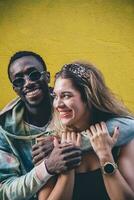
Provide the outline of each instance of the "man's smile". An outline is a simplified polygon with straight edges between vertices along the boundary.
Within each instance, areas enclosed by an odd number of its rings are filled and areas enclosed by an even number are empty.
[[[25,93],[26,96],[29,97],[36,96],[40,93],[41,89],[37,88],[38,89],[31,90]]]

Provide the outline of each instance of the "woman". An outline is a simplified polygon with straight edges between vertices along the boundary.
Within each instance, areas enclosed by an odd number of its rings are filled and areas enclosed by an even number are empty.
[[[133,173],[134,159],[133,153],[134,149],[134,140],[131,133],[128,142],[127,138],[124,142],[122,146],[114,147],[120,137],[119,134],[119,127],[115,126],[112,136],[110,135],[106,125],[112,119],[122,119],[127,121],[131,115],[121,102],[118,101],[107,87],[99,70],[94,65],[82,62],[76,62],[70,64],[64,65],[60,72],[57,72],[54,89],[54,101],[53,103],[55,115],[51,124],[56,125],[57,131],[61,138],[61,142],[73,142],[78,146],[82,146],[83,152],[82,160],[80,166],[63,174],[61,174],[57,177],[52,179],[41,191],[39,195],[39,200],[53,199],[56,200],[63,199],[84,200],[88,199],[97,200],[105,200],[109,199],[114,200],[130,200],[134,199],[134,177]],[[57,124],[56,121],[55,116],[60,119],[61,124]],[[59,145],[56,139],[54,141],[54,145]],[[62,132],[60,127],[62,123]],[[91,143],[92,149],[89,148]],[[46,164],[47,166],[47,159]]]

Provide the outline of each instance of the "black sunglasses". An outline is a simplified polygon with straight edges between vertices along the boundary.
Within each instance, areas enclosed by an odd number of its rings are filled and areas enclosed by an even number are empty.
[[[45,71],[41,72],[37,71],[32,71],[31,73],[27,75],[27,78],[32,81],[36,81],[40,80],[40,79],[42,75],[42,74],[47,73]],[[25,82],[26,81],[24,77],[19,77],[15,79],[12,81],[12,83],[15,87],[22,88],[24,86]]]

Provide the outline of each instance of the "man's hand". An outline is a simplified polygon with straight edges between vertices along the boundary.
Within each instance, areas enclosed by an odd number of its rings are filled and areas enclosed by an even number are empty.
[[[48,156],[52,151],[54,147],[53,140],[53,136],[50,136],[46,137],[41,137],[37,138],[37,142],[36,144],[32,146],[32,152],[33,162],[36,166],[37,165],[41,162],[46,158],[48,157]]]
[[[73,142],[60,144],[59,143],[57,139],[58,138],[54,138],[54,148],[50,155],[46,160],[45,162],[46,166],[47,169],[50,174],[55,174],[62,173],[68,170],[70,170],[80,165],[81,159],[81,151],[80,147],[79,147],[72,143]]]

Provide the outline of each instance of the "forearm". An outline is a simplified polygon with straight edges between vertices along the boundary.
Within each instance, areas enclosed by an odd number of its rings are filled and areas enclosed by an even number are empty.
[[[39,198],[37,199],[42,200],[71,200],[72,198],[74,182],[74,170],[72,170],[70,171],[60,175],[59,176],[55,185],[55,186],[50,182],[46,185],[45,185],[43,190],[41,190],[39,196],[38,196]],[[48,194],[49,191],[49,196]]]
[[[4,182],[0,188],[0,199],[5,200],[26,200],[30,199],[30,198],[36,194],[39,190],[48,180],[48,179],[52,176],[48,174],[43,167],[43,162],[41,165],[36,167],[28,173],[25,175],[18,177],[13,177],[6,179],[8,180]],[[44,176],[39,175],[41,174],[41,170],[43,175]]]
[[[111,200],[133,200],[134,198],[134,193],[131,188],[128,184],[124,178],[121,174],[119,170],[120,169],[116,169],[115,173],[110,175],[111,174],[105,174],[105,175],[103,174],[104,183],[108,194]],[[105,162],[110,162],[114,163],[114,160],[112,154],[110,154],[104,157],[104,158],[100,160],[101,165],[104,165]]]
[[[57,182],[53,190],[48,199],[49,200],[71,200],[72,198],[74,183],[75,173],[74,175],[74,170],[71,170],[71,171],[64,173],[66,174],[61,174],[58,178]]]
[[[38,200],[47,200],[54,187],[56,183],[57,178],[55,177],[53,177],[49,180],[48,181],[42,189],[41,187],[41,189],[38,193]]]

